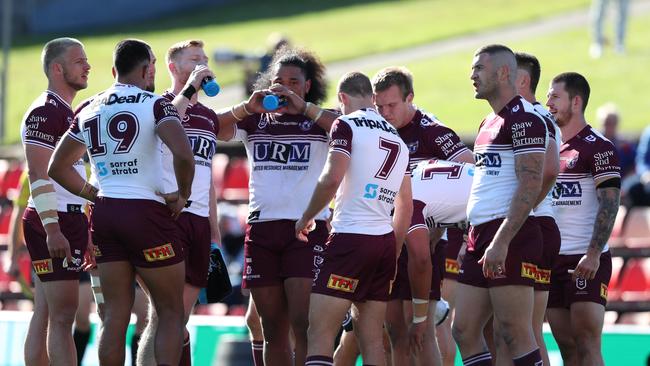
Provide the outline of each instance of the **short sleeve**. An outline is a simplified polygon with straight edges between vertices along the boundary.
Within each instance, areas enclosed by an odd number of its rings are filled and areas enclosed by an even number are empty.
[[[68,133],[68,136],[77,141],[85,144],[84,138],[81,130],[79,126],[79,120],[76,116],[73,122],[70,126]]]
[[[414,230],[421,228],[428,230],[427,226],[425,222],[424,211],[426,204],[419,200],[413,200],[413,212],[412,217],[411,224],[408,230],[408,234]]]
[[[590,171],[594,179],[601,181],[611,178],[620,178],[620,166],[618,154],[614,145],[606,141],[602,143],[595,145],[596,149],[589,156],[588,162]]]
[[[514,155],[529,153],[545,153],[546,149],[546,142],[547,130],[544,121],[536,114],[526,113],[523,119],[519,119],[510,123],[509,125],[511,132],[512,144]]]
[[[351,128],[348,123],[340,119],[336,119],[332,125],[330,132],[330,151],[334,151],[346,154],[347,156],[351,156],[352,148],[352,143],[353,133]]]
[[[52,150],[54,149],[59,139],[69,127],[69,121],[54,107],[46,105],[32,110],[25,120],[25,126],[23,140],[25,144],[35,145]]]
[[[431,146],[435,157],[444,160],[453,160],[466,151],[469,151],[458,135],[451,129],[443,125],[434,125],[426,127],[426,134],[428,142]]]
[[[172,104],[164,98],[161,97],[154,102],[153,111],[155,121],[154,122],[155,126],[157,126],[162,122],[174,120],[180,123],[180,117],[177,110],[173,104]]]

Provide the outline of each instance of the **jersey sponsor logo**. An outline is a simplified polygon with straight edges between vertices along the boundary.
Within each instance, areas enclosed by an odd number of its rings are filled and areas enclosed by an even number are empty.
[[[425,116],[420,120],[420,124],[422,127],[426,127],[431,126],[437,124],[436,121],[435,116],[433,119],[426,116]]]
[[[536,272],[536,276],[535,281],[536,283],[545,284],[550,284],[551,274],[551,270],[547,270],[537,267]]]
[[[261,212],[261,211],[257,210],[259,211],[254,211],[250,212],[249,217],[248,215],[247,221],[250,221],[259,220]]]
[[[350,120],[355,123],[356,127],[366,127],[372,129],[379,129],[397,135],[397,130],[391,125],[386,121],[377,121],[369,119],[362,117],[351,117]]]
[[[445,258],[445,270],[447,273],[458,274],[459,274],[460,270],[460,267],[458,261],[456,260],[451,259],[447,258],[446,260]]]
[[[331,289],[342,291],[350,293],[354,293],[358,285],[358,279],[354,279],[341,276],[335,274],[331,274],[328,280],[327,287]]]
[[[594,154],[594,160],[595,172],[609,170],[613,168],[610,158],[614,156],[614,151],[612,150],[602,152],[598,152]]]
[[[345,139],[333,139],[331,143],[331,144],[333,147],[337,146],[344,147],[348,146],[348,141]]]
[[[521,277],[535,280],[536,278],[537,266],[534,264],[526,262],[522,262],[521,265]]]
[[[502,161],[499,153],[491,153],[474,153],[475,160],[476,162],[475,166],[480,167],[497,168],[502,166]]]
[[[211,159],[216,152],[216,141],[200,136],[188,136],[190,144],[192,148],[194,155],[203,158],[207,160]]]
[[[153,97],[153,94],[145,93],[139,93],[132,95],[119,96],[114,93],[112,93],[106,96],[103,96],[93,101],[93,105],[103,104],[107,105],[131,103],[138,103],[146,101],[148,99]],[[167,113],[164,114],[167,115]]]
[[[42,260],[32,261],[32,263],[34,270],[37,275],[41,275],[46,274],[53,273],[53,270],[52,259],[46,259]]]
[[[380,187],[376,184],[368,183],[364,188],[365,193],[363,197],[369,199],[376,199],[381,202],[382,201],[393,205],[397,192],[386,188]]]
[[[151,262],[166,260],[175,256],[175,254],[171,242],[163,245],[152,248],[142,250],[146,261]]]
[[[363,197],[369,199],[373,199],[377,197],[377,193],[378,185],[376,184],[368,183],[365,187],[365,192],[366,192]]]
[[[555,186],[553,190],[553,199],[568,198],[573,198],[582,197],[582,189],[581,185],[579,181],[565,181],[561,182],[556,182]]]
[[[253,146],[254,156],[254,162],[274,162],[286,164],[290,162],[304,163],[308,163],[310,159],[310,152],[311,144],[307,142],[295,142],[288,144],[274,142],[255,142]]]
[[[584,138],[587,142],[593,143],[596,142],[596,136],[593,135],[589,135]]]
[[[519,105],[515,105],[512,110],[512,113],[515,113],[519,111],[520,107]]]
[[[608,287],[606,284],[602,283],[600,285],[600,295],[603,299],[607,300],[608,292]]]

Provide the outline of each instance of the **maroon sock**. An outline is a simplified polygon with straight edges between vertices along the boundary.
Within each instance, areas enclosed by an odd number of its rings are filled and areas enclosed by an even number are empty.
[[[251,344],[252,348],[252,352],[254,364],[254,366],[264,366],[263,348],[264,342],[262,341],[257,341],[253,340]]]
[[[492,360],[490,352],[485,352],[474,355],[462,360],[463,365],[466,366],[492,366]]]
[[[184,342],[182,349],[181,360],[180,358],[179,366],[191,366],[191,352],[190,339],[188,334],[188,336]]]
[[[305,362],[305,366],[332,366],[333,364],[333,358],[328,356],[316,355],[312,355],[314,356],[309,356],[307,357]]]
[[[513,360],[514,366],[543,366],[543,361],[540,353],[539,348],[532,351],[527,354]]]

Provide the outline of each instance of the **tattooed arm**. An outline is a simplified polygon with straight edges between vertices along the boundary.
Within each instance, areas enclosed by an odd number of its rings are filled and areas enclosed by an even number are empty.
[[[601,253],[607,242],[611,233],[618,210],[620,202],[620,189],[616,187],[608,187],[604,188],[597,188],[596,193],[599,204],[591,240],[587,252],[580,261],[573,273],[574,279],[578,277],[588,279],[593,279],[599,267]]]
[[[515,170],[518,183],[517,188],[513,195],[509,211],[505,219],[502,223],[495,236],[479,263],[483,263],[483,272],[486,277],[492,278],[502,272],[505,273],[505,261],[509,245],[512,240],[528,217],[536,202],[541,190],[542,176],[545,153],[533,152],[535,153],[520,154],[515,156]]]

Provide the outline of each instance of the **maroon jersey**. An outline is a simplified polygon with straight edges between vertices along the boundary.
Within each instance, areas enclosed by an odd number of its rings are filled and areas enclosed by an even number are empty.
[[[597,131],[587,125],[578,134],[562,144],[560,152],[560,170],[553,193],[553,204],[555,211],[556,219],[561,235],[561,245],[560,254],[569,255],[586,253],[593,233],[594,225],[598,209],[598,203],[595,180],[601,180],[611,178],[620,178],[620,167],[617,151],[613,144]],[[606,245],[603,252],[609,249]]]
[[[184,128],[190,142],[193,151],[195,163],[195,172],[192,187],[192,192],[188,202],[191,204],[183,210],[200,216],[207,217],[209,212],[209,190],[211,186],[211,165],[213,156],[216,152],[217,140],[219,129],[218,121],[216,113],[211,109],[200,103],[189,105],[181,122]],[[168,191],[174,191],[176,188],[176,182],[171,163],[173,159],[171,155],[165,156],[165,167],[167,174],[165,174],[165,184],[170,187]],[[171,102],[177,96],[168,90],[162,96]],[[168,149],[163,150],[167,153]]]
[[[52,151],[63,135],[69,128],[73,120],[74,115],[70,105],[57,94],[48,90],[40,95],[32,104],[25,114],[21,128],[21,136],[23,144],[37,146],[45,148]],[[57,210],[61,212],[67,212],[69,205],[74,205],[82,208],[86,200],[67,191],[57,183],[52,180],[57,197]],[[85,179],[86,175],[83,161],[79,160],[74,165],[75,170]],[[35,207],[30,195],[28,207]]]
[[[411,170],[414,170],[416,165],[420,162],[431,159],[448,160],[453,160],[464,152],[469,151],[455,132],[443,124],[434,116],[425,112],[418,108],[412,120],[404,126],[398,130],[398,134],[406,144],[409,150],[409,162]]]

